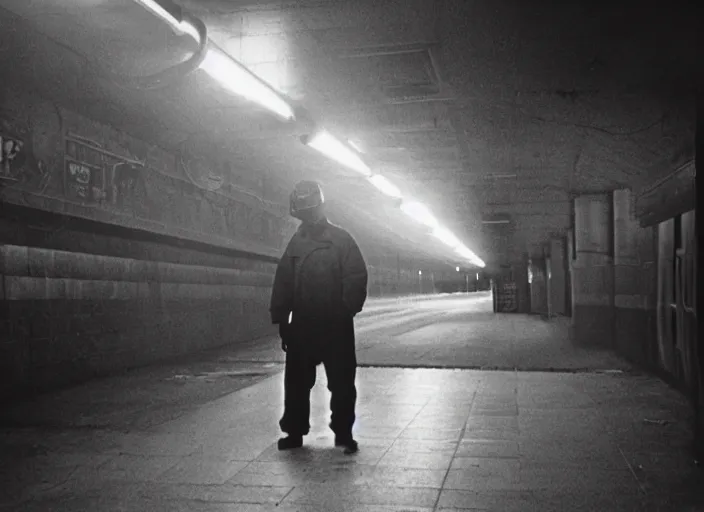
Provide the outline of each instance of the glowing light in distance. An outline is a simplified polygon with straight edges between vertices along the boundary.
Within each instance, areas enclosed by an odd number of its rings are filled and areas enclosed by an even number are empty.
[[[332,159],[368,177],[372,174],[370,169],[355,151],[344,144],[326,131],[322,130],[309,139],[306,144],[322,153]]]
[[[436,228],[439,224],[427,207],[415,201],[410,202],[403,202],[401,205],[401,210],[416,221],[431,228]]]
[[[179,34],[187,34],[200,43],[200,35],[194,26],[186,21],[180,21],[178,20],[155,0],[134,0],[139,4],[157,16],[163,19],[171,26],[173,30]]]
[[[375,175],[368,179],[375,187],[383,193],[389,196],[397,198],[401,198],[402,196],[401,191],[392,183],[388,179],[381,175]]]
[[[468,260],[473,264],[481,268],[485,268],[485,263],[472,251],[465,246],[461,245],[457,247],[456,246],[455,250],[457,254],[464,258]]]
[[[208,51],[200,67],[223,86],[235,94],[241,96],[250,101],[257,103],[287,120],[294,119],[293,110],[274,90],[239,63],[220,49],[213,45]]]

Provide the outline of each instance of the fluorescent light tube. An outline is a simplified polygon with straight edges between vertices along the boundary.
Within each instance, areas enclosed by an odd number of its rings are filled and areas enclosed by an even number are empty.
[[[465,246],[461,245],[455,248],[457,254],[473,263],[481,268],[485,268],[485,263],[472,251]]]
[[[481,223],[484,224],[509,224],[510,222],[510,220],[506,219],[501,219],[497,220],[482,220]]]
[[[484,176],[485,179],[506,179],[515,178],[518,176],[515,174],[489,174]]]
[[[368,179],[375,187],[383,193],[389,196],[396,198],[401,198],[402,195],[399,189],[385,177],[377,174]]]
[[[341,164],[346,166],[368,177],[372,175],[371,169],[367,166],[358,154],[326,131],[321,130],[304,142],[309,146]]]
[[[351,140],[348,139],[348,142],[351,147],[356,151],[361,154],[362,153],[364,153],[360,147]]]
[[[210,41],[209,48],[200,67],[216,80],[232,92],[264,107],[287,120],[294,119],[293,109],[266,83]],[[195,27],[187,21],[180,21],[155,0],[134,0],[139,4],[167,22],[175,31],[181,34],[188,34],[200,43],[200,35]]]
[[[179,20],[172,15],[171,13],[155,0],[134,0],[139,4],[168,23],[177,34],[188,34],[200,44],[200,35],[194,26],[187,21]]]
[[[414,201],[410,202],[403,202],[401,205],[401,210],[415,220],[420,223],[432,228],[438,227],[438,222],[426,206]]]
[[[447,229],[439,226],[434,229],[433,235],[441,241],[452,248],[458,247],[461,243],[457,237]]]
[[[264,107],[286,120],[290,120],[294,118],[293,110],[271,87],[218,47],[210,43],[210,47],[200,67],[213,78],[230,91]]]

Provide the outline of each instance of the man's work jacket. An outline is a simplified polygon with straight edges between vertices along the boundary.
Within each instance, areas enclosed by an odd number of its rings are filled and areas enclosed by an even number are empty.
[[[365,261],[355,240],[347,231],[326,221],[312,226],[302,224],[290,241],[278,265],[275,275],[270,305],[271,319],[273,323],[287,323],[291,312],[295,321],[327,323],[352,317],[361,311],[366,300],[368,275]]]

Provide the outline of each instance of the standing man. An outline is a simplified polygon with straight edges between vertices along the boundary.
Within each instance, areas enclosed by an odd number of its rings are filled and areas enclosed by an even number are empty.
[[[316,381],[316,366],[323,362],[331,395],[331,428],[335,435],[335,445],[344,447],[346,454],[357,452],[358,446],[351,433],[355,418],[356,390],[355,384],[356,370],[355,336],[353,319],[362,309],[366,299],[368,275],[365,262],[356,241],[347,231],[330,223],[325,216],[323,192],[317,182],[303,181],[297,184],[290,197],[290,214],[303,222],[290,241],[278,265],[275,275],[270,308],[272,322],[279,325],[282,347],[286,354],[284,389],[285,394],[284,413],[279,423],[282,431],[289,435],[278,440],[279,450],[301,447],[303,436],[309,434],[310,392]]]

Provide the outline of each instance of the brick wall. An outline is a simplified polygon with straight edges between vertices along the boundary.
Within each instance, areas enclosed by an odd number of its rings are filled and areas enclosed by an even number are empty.
[[[268,315],[268,301],[275,262],[169,242],[153,235],[106,229],[92,234],[90,228],[105,227],[77,219],[63,219],[63,230],[51,230],[51,223],[28,210],[21,212],[5,205],[0,226],[0,235],[6,243],[0,246],[0,283],[2,320],[0,324],[0,400],[16,398],[153,362],[165,358],[253,338],[272,333]]]

